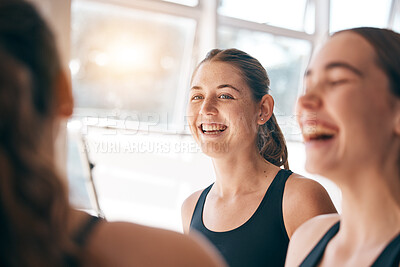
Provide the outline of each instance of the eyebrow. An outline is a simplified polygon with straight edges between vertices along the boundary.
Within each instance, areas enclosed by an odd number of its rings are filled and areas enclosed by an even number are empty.
[[[220,85],[216,88],[219,89],[226,88],[227,87],[235,90],[239,92],[240,92],[240,90],[233,86],[229,84],[224,84]]]
[[[217,86],[217,90],[218,89],[226,88],[227,87],[235,90],[239,92],[240,92],[240,90],[233,86],[229,84],[224,84]],[[203,89],[199,86],[195,86],[191,87],[191,90],[199,90]]]
[[[347,63],[343,62],[332,62],[325,66],[325,70],[328,70],[326,71],[336,68],[344,68],[348,70],[361,77],[363,76],[362,72],[360,70],[353,66]],[[311,75],[312,74],[312,70],[308,69],[305,74],[305,77],[307,77]]]

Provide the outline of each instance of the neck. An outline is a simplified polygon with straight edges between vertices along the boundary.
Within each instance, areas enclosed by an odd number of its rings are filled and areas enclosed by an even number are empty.
[[[251,152],[230,153],[229,155],[219,158],[214,158],[213,163],[216,175],[215,187],[217,191],[221,196],[226,195],[235,195],[255,191],[263,187],[261,185],[273,179],[280,168],[268,162],[256,151],[249,151]]]
[[[373,244],[385,242],[391,237],[400,232],[400,176],[394,164],[393,168],[382,166],[378,168],[361,168],[349,175],[344,176],[339,180],[338,184],[342,191],[342,210],[340,236],[350,244],[367,246],[369,244]]]

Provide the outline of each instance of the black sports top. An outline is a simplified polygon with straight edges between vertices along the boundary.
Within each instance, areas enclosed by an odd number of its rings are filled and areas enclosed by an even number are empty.
[[[98,223],[104,220],[104,219],[97,217],[89,215],[88,219],[77,232],[74,236],[73,240],[78,247],[80,249],[84,249],[86,242],[90,236],[90,235],[95,227]],[[76,258],[77,257],[72,257],[69,255],[65,255],[65,266],[71,267],[78,266],[76,267],[81,266],[81,264],[80,259]]]
[[[89,215],[89,217],[87,221],[85,223],[79,230],[75,235],[74,238],[75,243],[80,247],[84,247],[86,243],[86,242],[93,230],[96,225],[103,220],[102,218],[94,216]]]
[[[230,267],[238,266],[244,267],[261,266],[271,266],[278,267],[284,265],[289,240],[283,220],[282,207],[283,194],[286,181],[292,172],[288,170],[280,170],[268,188],[259,206],[250,219],[240,226],[232,230],[221,232],[215,232],[210,230],[205,227],[202,219],[204,204],[207,196],[213,184],[208,187],[203,191],[198,200],[193,214],[190,226],[190,230],[196,230],[210,240],[220,252]]]
[[[321,260],[327,245],[332,238],[336,235],[340,227],[340,222],[338,222],[332,226],[317,244],[300,265],[300,267],[310,267],[317,266]],[[385,248],[379,256],[371,266],[374,267],[398,267],[400,262],[400,234],[398,234]]]

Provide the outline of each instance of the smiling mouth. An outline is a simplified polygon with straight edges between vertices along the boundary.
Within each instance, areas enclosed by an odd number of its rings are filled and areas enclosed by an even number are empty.
[[[303,137],[305,142],[314,141],[327,141],[332,139],[337,135],[338,131],[330,128],[325,127],[321,125],[316,125],[318,126],[312,125],[307,125],[302,128]]]
[[[204,134],[213,135],[218,134],[223,132],[228,128],[226,125],[214,123],[208,124],[203,123],[203,124],[200,125],[199,128],[202,132]]]

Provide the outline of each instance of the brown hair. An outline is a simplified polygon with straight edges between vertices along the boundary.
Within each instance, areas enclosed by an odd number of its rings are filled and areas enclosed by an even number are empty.
[[[232,65],[240,71],[244,80],[245,80],[252,92],[253,98],[256,102],[262,101],[261,100],[264,95],[269,93],[270,80],[266,71],[259,61],[243,51],[236,49],[227,49],[223,50],[217,49],[212,49],[206,56],[197,67],[193,75],[194,76],[197,70],[203,63],[213,61],[225,62]],[[271,117],[265,124],[258,127],[257,146],[260,154],[269,162],[279,167],[283,165],[285,169],[289,169],[288,162],[288,153],[285,140],[281,130],[273,113]]]
[[[400,97],[400,34],[388,29],[384,29],[369,27],[360,27],[339,31],[333,35],[343,32],[353,32],[360,35],[370,43],[373,47],[377,56],[377,63],[380,68],[385,72],[389,80],[391,93],[392,92],[395,96]]]
[[[56,93],[55,82],[61,68],[54,38],[49,28],[31,4],[17,0],[1,0],[0,5],[0,194],[0,266],[62,266],[70,263],[76,253],[66,229],[69,207],[66,189],[56,170],[53,154],[53,143]]]

